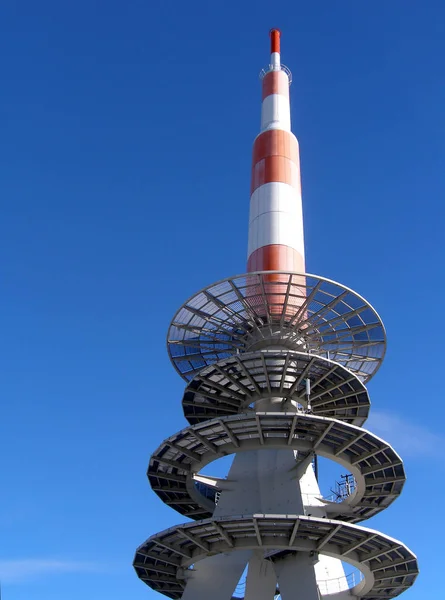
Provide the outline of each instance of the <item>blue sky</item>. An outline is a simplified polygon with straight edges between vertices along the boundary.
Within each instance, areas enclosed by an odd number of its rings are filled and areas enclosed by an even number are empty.
[[[169,363],[164,343],[168,324],[183,301],[206,284],[245,270],[251,145],[259,127],[260,101],[259,71],[268,61],[268,31],[273,25],[283,29],[283,61],[293,70],[292,101],[293,128],[301,143],[307,263],[309,272],[335,279],[361,293],[378,309],[388,329],[389,345],[384,365],[369,387],[373,406],[369,427],[393,443],[405,459],[408,481],[401,499],[367,524],[407,543],[418,554],[422,573],[415,587],[402,596],[408,600],[425,600],[441,588],[442,550],[436,538],[442,523],[427,530],[418,516],[435,518],[445,490],[443,399],[438,376],[443,369],[440,308],[444,294],[443,245],[445,166],[445,90],[443,67],[445,52],[445,5],[439,0],[220,2],[81,0],[74,2],[4,0],[0,8],[1,93],[0,98],[0,263],[1,267],[0,422],[0,568],[5,600],[144,599],[159,598],[138,580],[130,568],[135,548],[149,535],[183,520],[153,494],[144,475],[150,454],[164,438],[185,426],[180,404],[184,385]]]

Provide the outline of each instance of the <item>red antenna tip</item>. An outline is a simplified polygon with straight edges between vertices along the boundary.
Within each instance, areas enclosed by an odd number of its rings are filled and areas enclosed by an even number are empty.
[[[271,53],[280,53],[280,43],[281,31],[278,29],[274,28],[270,30],[271,46]]]

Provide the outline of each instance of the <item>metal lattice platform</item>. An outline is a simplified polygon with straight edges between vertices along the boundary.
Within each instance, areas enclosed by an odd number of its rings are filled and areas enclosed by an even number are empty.
[[[243,414],[213,420],[186,428],[164,441],[151,457],[147,474],[152,488],[164,502],[185,516],[197,519],[211,517],[215,504],[213,499],[204,495],[206,486],[196,485],[194,478],[206,465],[224,456],[245,451],[271,449],[296,450],[303,459],[313,453],[338,462],[355,476],[357,486],[354,493],[340,503],[326,501],[325,508],[329,516],[349,522],[355,522],[369,518],[384,509],[400,495],[405,481],[405,475],[402,461],[390,445],[366,430],[337,420],[305,414],[268,412]]]
[[[179,374],[189,381],[204,367],[239,353],[275,347],[310,353],[328,358],[343,365],[364,381],[370,380],[379,367],[385,354],[386,338],[384,327],[376,311],[360,296],[348,288],[327,279],[307,274],[299,274],[276,271],[269,271],[242,275],[221,281],[202,290],[189,299],[176,314],[170,326],[168,336],[168,348],[171,359]]]
[[[212,555],[240,550],[261,550],[274,562],[293,551],[320,553],[334,557],[351,564],[363,573],[364,579],[350,591],[351,597],[366,600],[378,600],[394,598],[413,584],[418,574],[417,557],[401,542],[370,529],[334,520],[294,515],[274,515],[257,514],[248,516],[236,516],[214,520],[210,519],[176,526],[150,537],[136,552],[134,566],[138,576],[153,589],[176,600],[181,598],[185,585],[188,568],[200,560]]]
[[[215,418],[247,411],[263,399],[280,398],[283,406],[290,407],[290,402],[307,408],[306,379],[310,380],[310,403],[313,414],[335,418],[360,426],[364,423],[368,415],[370,404],[368,393],[363,383],[352,373],[339,364],[324,358],[304,353],[281,350],[237,354],[213,364],[201,370],[188,385],[185,391],[182,403],[185,417],[192,424]]]

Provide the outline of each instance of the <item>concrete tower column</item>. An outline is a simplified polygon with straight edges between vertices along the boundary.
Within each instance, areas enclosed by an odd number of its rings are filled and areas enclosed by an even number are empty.
[[[220,554],[207,558],[196,563],[192,572],[188,572],[187,584],[181,600],[230,600],[241,577],[247,563],[252,555],[252,551],[236,551],[225,554]]]
[[[244,600],[273,600],[275,594],[277,579],[273,563],[270,560],[264,559],[262,552],[256,552],[250,560],[248,570]]]
[[[277,576],[282,600],[320,600],[314,569],[314,566],[317,561],[317,557],[312,556],[308,553],[299,553],[285,557],[275,563],[275,569]]]
[[[229,472],[226,484],[214,513],[214,517],[229,516],[235,514],[275,513],[290,514],[303,514],[304,511],[297,474],[295,457],[292,450],[274,450],[269,450],[243,452],[236,455]]]

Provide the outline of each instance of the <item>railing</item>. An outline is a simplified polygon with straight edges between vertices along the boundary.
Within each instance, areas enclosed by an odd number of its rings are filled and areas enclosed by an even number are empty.
[[[319,500],[320,502],[319,506],[323,506],[323,501],[337,503],[341,502],[348,496],[342,497],[335,493],[328,496],[323,496],[320,494],[304,494],[303,492],[302,497],[303,503],[306,508],[310,510],[311,506],[317,506],[317,504],[313,504],[313,500]],[[195,481],[195,486],[200,493],[205,497],[213,501],[217,505],[222,492],[214,487]]]
[[[317,581],[317,584],[319,592],[322,596],[332,594],[350,589],[356,586],[363,578],[363,574],[358,570],[352,572],[349,574],[339,578],[332,579],[321,581]]]
[[[279,70],[280,70],[284,71],[287,75],[289,80],[289,86],[292,82],[292,73],[290,69],[285,65],[281,64]],[[268,68],[263,68],[260,72],[259,76],[261,80],[264,78],[267,73],[274,70],[272,66],[270,64]]]
[[[217,504],[220,495],[220,491],[215,487],[198,481],[194,481],[194,485],[201,495],[213,501]]]
[[[303,503],[308,509],[312,504],[313,500],[320,500],[320,505],[318,506],[323,506],[323,501],[337,503],[344,501],[348,496],[346,495],[342,497],[335,493],[328,496],[324,496],[321,494],[307,494],[303,493],[302,496]],[[352,494],[354,490],[350,493]]]
[[[339,578],[330,579],[317,582],[318,591],[320,596],[326,596],[351,589],[363,580],[363,574],[357,570]],[[239,600],[243,600],[245,589],[245,580],[238,584],[234,598],[239,598]],[[274,600],[281,600],[281,595],[276,595]]]

